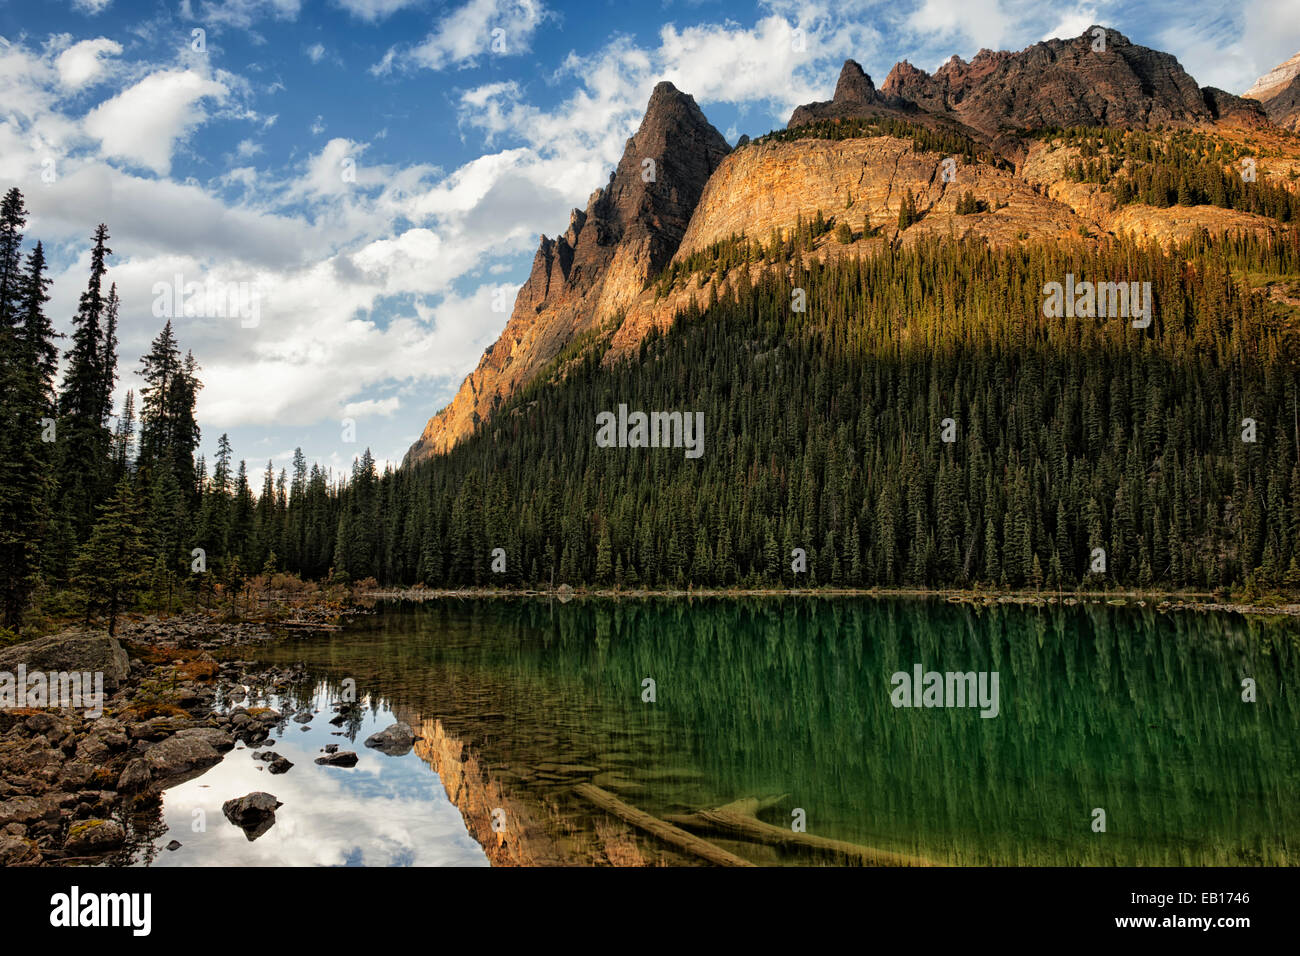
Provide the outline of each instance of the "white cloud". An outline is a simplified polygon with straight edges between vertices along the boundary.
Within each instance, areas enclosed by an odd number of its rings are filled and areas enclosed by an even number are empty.
[[[1201,85],[1212,85],[1240,94],[1250,87],[1257,78],[1300,51],[1300,21],[1295,0],[1259,0],[1227,16],[1217,7],[1200,8],[1194,5],[1182,5],[1163,21],[1164,27],[1155,37],[1157,44],[1175,54]]]
[[[422,0],[334,0],[337,4],[358,18],[372,22],[385,18],[398,11],[418,4]]]
[[[79,11],[93,16],[107,9],[111,4],[113,0],[73,0],[73,7]]]
[[[308,58],[314,63],[319,63],[325,55],[325,47],[320,43],[315,43],[307,48],[305,52]]]
[[[390,418],[401,406],[400,397],[392,396],[384,399],[368,399],[361,401],[347,403],[342,407],[343,415],[352,418],[359,419],[377,415]]]
[[[106,66],[103,57],[107,56],[111,57],[121,55],[122,45],[112,40],[102,37],[94,39],[80,41],[59,54],[55,60],[55,65],[61,85],[67,89],[78,89],[96,81],[104,75]]]
[[[395,64],[439,70],[472,64],[485,55],[518,55],[528,51],[534,34],[539,25],[553,15],[537,0],[470,0],[466,4],[443,18],[434,30],[419,44],[403,53],[392,47],[370,71],[376,74],[388,73]]]
[[[199,19],[207,23],[219,24],[242,28],[248,28],[256,21],[265,17],[284,20],[296,19],[301,9],[301,0],[206,0],[202,4],[202,15]]]
[[[1009,31],[1008,17],[999,0],[924,0],[909,18],[909,24],[915,31],[949,37],[960,36],[968,38],[983,48],[999,49]]]
[[[157,71],[94,109],[85,117],[86,132],[100,140],[105,155],[124,159],[166,175],[170,170],[171,158],[175,145],[207,117],[201,103],[204,98],[224,99],[229,91],[225,84],[203,77],[192,69]]]
[[[1085,4],[1076,7],[1072,10],[1062,11],[1053,26],[1043,33],[1039,40],[1047,40],[1057,38],[1069,38],[1081,36],[1088,28],[1096,24],[1103,24],[1104,19],[1098,12],[1095,6]]]

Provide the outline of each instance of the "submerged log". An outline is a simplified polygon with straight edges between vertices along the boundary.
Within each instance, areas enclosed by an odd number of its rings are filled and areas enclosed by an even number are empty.
[[[747,798],[716,808],[703,810],[690,814],[667,816],[667,821],[688,830],[768,845],[789,852],[812,852],[832,857],[850,865],[881,866],[934,866],[933,862],[925,858],[885,851],[862,845],[794,831],[766,823],[756,817],[757,812],[782,798]]]
[[[605,790],[588,783],[583,783],[575,787],[575,792],[599,808],[652,835],[667,843],[716,865],[749,867],[755,864],[723,849],[714,844],[627,804]]]

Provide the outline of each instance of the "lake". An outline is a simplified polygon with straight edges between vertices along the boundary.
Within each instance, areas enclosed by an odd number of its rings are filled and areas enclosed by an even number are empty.
[[[154,864],[687,864],[699,860],[596,808],[578,787],[589,783],[627,806],[663,819],[754,798],[764,800],[752,817],[772,830],[812,834],[943,865],[1287,865],[1299,834],[1300,620],[1085,603],[1076,606],[970,605],[931,599],[785,598],[604,600],[481,599],[385,604],[336,633],[289,639],[257,650],[259,662],[306,664],[309,679],[279,706],[287,716],[305,707],[319,713],[305,729],[288,721],[273,748],[296,765],[283,776],[257,769],[248,749],[232,751],[218,767],[165,793],[161,822],[141,858]],[[221,802],[261,788],[283,801],[275,826],[253,842],[221,816]],[[717,845],[759,864],[817,864],[834,859],[778,846],[705,833]],[[393,758],[361,746],[366,735],[404,719],[423,737],[410,754]],[[318,767],[312,758],[331,741],[360,754],[356,768]],[[341,728],[328,724],[334,702],[354,694],[364,712]],[[195,810],[206,816],[206,830],[194,830]]]

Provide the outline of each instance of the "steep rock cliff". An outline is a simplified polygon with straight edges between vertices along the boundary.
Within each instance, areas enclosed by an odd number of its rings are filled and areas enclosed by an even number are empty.
[[[450,403],[429,421],[420,438],[407,453],[406,462],[417,461],[445,451],[470,433],[518,387],[554,358],[575,336],[596,327],[628,306],[675,253],[706,181],[730,149],[722,135],[706,120],[693,98],[665,82],[655,87],[639,130],[627,142],[622,158],[606,186],[593,192],[585,211],[573,210],[567,232],[553,240],[542,235],[528,279],[519,292],[510,318],[498,341],[489,347]]]

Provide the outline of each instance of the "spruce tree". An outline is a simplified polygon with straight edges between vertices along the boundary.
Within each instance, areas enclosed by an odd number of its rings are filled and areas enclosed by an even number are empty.
[[[86,542],[76,553],[72,571],[72,585],[84,604],[88,624],[93,610],[104,610],[108,616],[109,633],[114,635],[117,615],[132,604],[147,581],[152,566],[145,538],[144,517],[131,480],[123,479],[108,502],[99,508],[99,515]]]
[[[107,248],[108,228],[101,224],[95,231],[90,278],[73,321],[72,344],[65,357],[67,367],[58,400],[59,489],[57,509],[62,530],[55,557],[56,567],[64,567],[76,542],[84,540],[94,522],[96,506],[102,498],[110,471],[110,452],[112,437],[107,424],[116,357],[106,355],[115,335],[106,322],[110,298],[104,295],[103,282],[111,249]]]

